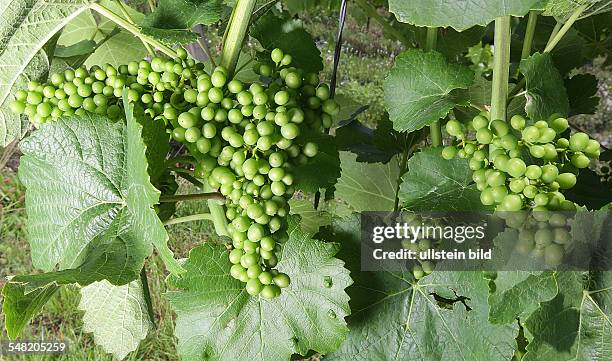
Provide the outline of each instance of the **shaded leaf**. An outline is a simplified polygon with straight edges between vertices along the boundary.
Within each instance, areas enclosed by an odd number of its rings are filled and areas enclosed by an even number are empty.
[[[472,182],[470,170],[466,159],[455,158],[448,161],[441,157],[441,148],[428,148],[416,154],[408,160],[408,170],[402,177],[398,195],[404,207],[415,211],[424,210],[430,211],[441,210],[447,211],[468,210],[482,210],[487,208],[480,203],[480,193]]]
[[[366,360],[370,361],[405,360],[466,360],[475,361],[506,360],[512,357],[515,347],[516,325],[493,325],[486,320],[489,310],[487,303],[488,285],[480,272],[435,272],[415,283],[410,271],[394,272],[360,272],[360,253],[361,241],[359,216],[355,215],[347,219],[336,220],[327,231],[326,238],[342,241],[343,247],[339,256],[345,259],[355,282],[348,290],[351,300],[350,304],[353,312],[349,319],[350,330],[348,337],[339,350],[325,356],[325,360]],[[437,300],[437,296],[449,300],[443,307]]]
[[[570,116],[581,114],[594,114],[601,100],[597,94],[598,86],[598,78],[591,74],[578,74],[565,80],[564,84],[567,91],[570,107]]]
[[[308,141],[315,142],[319,148],[317,155],[309,160],[307,164],[296,167],[294,173],[296,181],[296,188],[306,192],[315,192],[321,188],[329,188],[333,187],[340,176],[340,161],[338,152],[334,138],[326,134],[317,133],[313,132],[304,134],[304,141]]]
[[[317,233],[320,227],[328,225],[331,223],[332,216],[329,212],[321,210],[315,210],[314,208],[313,201],[308,199],[297,199],[293,198],[288,201],[290,208],[290,214],[295,214],[300,216],[300,226],[303,231],[310,234],[314,234]]]
[[[287,54],[292,55],[292,66],[303,69],[308,72],[313,72],[317,73],[323,69],[323,65],[321,55],[312,37],[301,25],[294,20],[284,17],[282,18],[270,13],[257,20],[250,29],[250,35],[259,41],[268,52],[262,60],[269,61],[269,53],[275,48],[280,48]]]
[[[415,49],[409,49],[398,56],[394,66],[384,83],[385,101],[394,129],[411,132],[425,127],[446,116],[453,107],[462,102],[463,96],[459,89],[466,89],[474,82],[474,73],[468,68],[462,65],[448,63],[442,54],[434,51],[426,52]]]
[[[220,0],[160,0],[157,6],[153,12],[147,15],[141,24],[143,33],[150,35],[166,43],[173,44],[185,44],[197,40],[198,35],[190,31],[196,25],[211,25],[220,20],[224,6]]]
[[[526,95],[527,103],[525,107],[528,116],[533,120],[548,119],[552,114],[557,113],[567,116],[569,109],[569,102],[562,78],[558,71],[555,67],[549,54],[544,54],[536,53],[521,61],[520,66],[520,70],[526,79]]]
[[[541,302],[549,301],[557,295],[558,290],[555,273],[542,271],[533,272],[523,271],[498,271],[495,281],[491,281],[495,283],[495,291],[490,294],[488,298],[488,302],[490,306],[489,319],[492,323],[498,323],[502,324],[513,323],[517,318],[524,319],[540,307]]]
[[[337,185],[335,194],[337,198],[346,202],[357,211],[390,211],[394,209],[395,199],[400,173],[400,164],[396,157],[391,158],[391,160],[385,164],[379,163],[361,163],[357,161],[357,156],[347,152],[341,152],[340,154],[342,173]]]

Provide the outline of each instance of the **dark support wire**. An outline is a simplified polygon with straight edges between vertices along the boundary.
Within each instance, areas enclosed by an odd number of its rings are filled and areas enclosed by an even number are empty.
[[[337,76],[340,58],[342,47],[342,36],[345,23],[347,8],[347,0],[342,0],[340,9],[339,18],[339,25],[337,34],[336,39],[333,62],[333,66],[331,78],[330,83],[330,97],[333,98],[335,97],[337,82]],[[315,193],[314,206],[315,210],[317,209],[320,202],[321,193],[320,190]],[[330,134],[329,133],[329,129],[326,129],[326,133]]]

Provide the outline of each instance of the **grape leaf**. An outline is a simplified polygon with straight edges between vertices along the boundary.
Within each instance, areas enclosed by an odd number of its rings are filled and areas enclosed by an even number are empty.
[[[516,330],[516,325],[494,325],[486,321],[489,310],[487,303],[488,285],[481,272],[435,272],[415,283],[411,272],[360,272],[360,250],[361,244],[359,215],[355,215],[347,219],[335,220],[326,237],[343,242],[343,248],[339,254],[347,263],[355,282],[348,290],[350,296],[353,313],[348,320],[351,331],[339,350],[326,355],[325,359],[330,361],[359,360],[377,361],[396,360],[456,360],[485,361],[510,359],[514,353]],[[436,300],[441,298],[448,300],[444,307]]]
[[[466,66],[448,63],[442,54],[434,51],[426,52],[415,49],[409,49],[397,57],[393,68],[384,83],[385,103],[394,127],[397,131],[406,131],[411,132],[425,127],[446,116],[450,110],[462,101],[462,92],[457,89],[466,89],[474,82],[474,73]]]
[[[314,209],[313,201],[306,199],[297,199],[293,198],[288,201],[290,208],[290,214],[300,215],[301,219],[300,226],[303,231],[310,234],[314,234],[318,232],[319,228],[330,224],[332,217],[330,213],[322,210]]]
[[[495,285],[494,292],[491,292],[488,298],[488,302],[490,307],[489,316],[489,321],[493,323],[512,323],[518,318],[524,319],[536,310],[542,302],[549,301],[557,295],[558,291],[555,273],[542,271],[533,272],[523,271],[498,271],[496,279],[493,281]]]
[[[0,147],[5,146],[15,139],[21,137],[21,122],[20,118],[9,113],[6,107],[11,98],[11,91],[34,57],[51,37],[73,18],[86,9],[91,1],[83,0],[65,0],[61,2],[51,2],[40,0],[7,0],[0,8],[0,65],[0,108],[4,109],[0,112]]]
[[[321,55],[311,35],[297,22],[287,17],[282,18],[270,13],[257,20],[250,30],[250,35],[259,41],[264,48],[269,52],[276,48],[280,48],[286,53],[292,55],[292,65],[305,71],[317,73],[323,69],[323,65]],[[266,56],[266,60],[268,60],[270,56]]]
[[[467,52],[467,48],[468,48],[479,43],[484,35],[486,27],[476,26],[463,31],[459,32],[451,28],[440,29],[438,34],[436,50],[443,54],[450,59],[454,59]]]
[[[600,99],[597,94],[598,88],[598,78],[591,74],[577,74],[570,78],[565,79],[564,83],[569,100],[570,108],[570,116],[581,114],[594,114],[599,104]]]
[[[2,310],[5,316],[5,328],[10,339],[16,339],[29,320],[33,317],[38,314],[44,305],[55,293],[60,287],[56,284],[51,283],[31,291],[26,294],[25,288],[14,283],[10,282],[5,284],[2,290],[3,301]]]
[[[81,289],[81,298],[78,309],[84,311],[83,320],[83,331],[93,333],[95,343],[101,346],[107,353],[111,353],[120,361],[137,348],[139,344],[154,327],[149,315],[147,302],[144,296],[142,283],[139,279],[121,286],[115,286],[106,281],[96,282]]]
[[[387,163],[395,155],[403,152],[409,149],[416,143],[421,142],[423,134],[418,131],[410,133],[399,132],[393,129],[393,123],[389,122],[387,113],[385,117],[378,119],[375,129],[369,128],[354,118],[341,122],[341,124],[336,130],[335,139],[339,149],[349,151],[356,154],[358,162],[379,163]]]
[[[515,0],[511,1],[499,0],[427,0],[417,1],[389,0],[389,8],[399,21],[419,26],[438,27],[445,27],[450,26],[459,31],[465,30],[475,25],[486,25],[498,17],[509,15],[522,16],[532,9],[542,9],[546,1],[540,0]]]
[[[319,150],[316,156],[309,159],[308,163],[300,166],[295,169],[294,174],[296,181],[296,189],[308,192],[315,192],[322,188],[329,188],[333,187],[340,176],[340,161],[334,138],[326,134],[312,132],[304,134],[304,141],[309,142],[314,142],[318,145]]]
[[[393,157],[387,164],[377,163],[361,163],[357,161],[357,156],[348,152],[340,152],[342,173],[337,185],[335,194],[337,198],[346,202],[357,211],[390,211],[394,209],[395,199],[400,173],[400,166],[397,157]]]
[[[169,44],[185,44],[197,40],[198,35],[190,30],[196,25],[210,25],[215,23],[220,20],[224,6],[220,0],[160,0],[155,10],[151,13],[147,15],[141,24],[143,33],[150,35]]]
[[[529,118],[538,120],[546,119],[554,113],[558,113],[567,116],[569,109],[569,103],[567,95],[561,75],[555,67],[549,54],[544,54],[536,53],[521,61],[520,66],[521,73],[525,76],[526,82],[526,95],[527,102],[525,109]]]
[[[73,268],[82,264],[95,239],[99,237],[111,242],[120,239],[127,253],[134,256],[135,268],[140,269],[145,257],[150,254],[152,244],[156,247],[171,273],[181,272],[181,268],[166,245],[168,235],[152,207],[158,202],[159,192],[150,184],[144,145],[141,139],[141,126],[134,121],[113,124],[109,119],[92,114],[87,114],[81,117],[64,118],[43,127],[21,143],[22,156],[19,171],[20,178],[27,189],[26,198],[28,241],[30,245],[33,263],[37,267],[50,272],[58,264],[60,269]],[[117,227],[115,222],[121,222],[122,227]]]
[[[560,293],[552,300],[545,303],[525,321],[525,326],[534,338],[527,347],[527,352],[522,359],[526,361],[549,361],[566,360],[579,361],[612,359],[612,340],[609,336],[612,332],[612,301],[612,272],[592,272],[590,282],[585,281],[586,272],[560,272],[558,279]]]
[[[116,67],[131,61],[141,61],[147,54],[147,50],[139,39],[124,31],[119,31],[119,32],[103,42],[101,45],[97,46],[96,50],[88,57],[85,63],[86,67],[91,67],[95,65],[108,63]]]
[[[611,202],[612,202],[612,182],[606,180],[602,180],[600,176],[590,169],[581,169],[577,177],[577,183],[574,187],[565,191],[564,194],[567,199],[587,207],[589,209],[598,209]]]
[[[288,360],[294,353],[305,355],[310,350],[325,353],[335,349],[340,345],[348,331],[344,318],[349,314],[348,297],[344,290],[351,282],[348,272],[343,266],[343,262],[333,257],[339,249],[338,245],[314,240],[299,228],[299,219],[292,216],[289,220],[289,240],[282,249],[278,269],[291,277],[291,285],[283,290],[280,297],[270,300],[248,295],[242,283],[229,275],[230,264],[227,251],[223,246],[204,244],[191,250],[189,258],[183,266],[188,270],[181,278],[170,277],[169,284],[179,290],[166,293],[177,316],[175,333],[178,339],[178,349],[182,359],[188,361],[205,359],[238,361],[243,360]]]
[[[472,182],[471,175],[472,173],[468,166],[468,162],[464,159],[457,158],[447,161],[441,157],[441,148],[428,148],[416,154],[408,160],[408,171],[403,175],[398,195],[405,208],[417,211],[422,210],[433,211],[438,210],[453,211],[482,210],[487,208],[480,203],[480,193]]]
[[[60,285],[76,283],[84,286],[103,279],[107,279],[114,284],[125,284],[138,277],[139,267],[142,267],[143,247],[132,246],[128,249],[127,241],[119,236],[109,241],[108,237],[122,233],[127,221],[120,216],[114,223],[110,225],[105,235],[97,236],[90,244],[92,250],[87,253],[83,264],[73,269],[30,275],[19,275],[11,278],[2,291],[4,298],[3,310],[6,317],[5,325],[10,338],[16,338],[29,319],[38,313],[53,294],[58,290]]]

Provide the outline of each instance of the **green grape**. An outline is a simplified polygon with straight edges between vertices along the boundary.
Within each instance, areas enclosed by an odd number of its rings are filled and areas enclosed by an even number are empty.
[[[473,118],[472,123],[473,128],[476,130],[483,128],[488,127],[489,121],[487,118],[481,115],[477,115],[477,116]]]
[[[550,183],[554,182],[559,174],[559,172],[556,166],[549,164],[542,166],[541,171],[542,169],[541,180],[545,183]]]
[[[549,122],[549,126],[557,133],[563,133],[569,126],[569,124],[566,118],[559,117]]]
[[[578,168],[587,168],[590,162],[589,158],[587,157],[583,154],[579,152],[572,155],[571,160],[571,164]]]
[[[463,135],[462,125],[456,120],[449,120],[446,124],[446,130],[449,135],[457,137]]]
[[[562,174],[557,175],[556,182],[558,182],[561,189],[569,189],[573,187],[576,183],[576,176],[572,173],[562,173]]]
[[[580,132],[576,133],[575,133],[570,137],[569,142],[569,146],[572,151],[577,152],[583,151],[586,147],[589,141],[589,138],[587,134]]]
[[[505,121],[497,119],[492,121],[490,126],[493,133],[499,137],[502,137],[509,133],[509,128]]]
[[[528,126],[522,130],[521,136],[524,141],[531,143],[535,142],[539,139],[540,135],[540,129],[534,126]]]
[[[509,183],[509,189],[514,193],[521,193],[524,189],[526,186],[526,184],[524,180],[520,178],[514,178],[516,179],[512,179]]]
[[[542,174],[542,170],[539,166],[535,165],[528,165],[525,171],[525,175],[527,178],[535,180],[540,178]]]
[[[514,115],[510,120],[511,127],[516,130],[520,130],[519,131],[524,129],[526,124],[526,121],[524,117],[520,115]]]
[[[522,200],[520,196],[516,194],[507,194],[503,199],[501,203],[501,205],[504,211],[518,211],[522,208],[523,204]]]
[[[518,158],[511,158],[507,163],[507,170],[509,174],[513,177],[517,178],[521,176],[526,172],[526,168],[527,168],[523,160]]]
[[[447,160],[453,159],[457,154],[458,150],[456,147],[452,146],[447,146],[443,148],[442,153],[442,157]]]
[[[201,132],[199,128],[195,127],[190,127],[192,128],[189,128],[185,131],[184,136],[185,140],[190,143],[195,143],[199,140],[201,136]]]
[[[484,144],[490,144],[493,139],[493,134],[489,129],[485,128],[480,128],[476,133],[476,138],[479,143]]]

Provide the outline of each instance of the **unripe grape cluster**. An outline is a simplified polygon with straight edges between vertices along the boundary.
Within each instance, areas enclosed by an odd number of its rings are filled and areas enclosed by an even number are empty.
[[[562,192],[575,186],[579,169],[588,167],[592,159],[597,159],[600,154],[600,144],[583,132],[576,132],[567,138],[569,125],[567,119],[554,114],[549,120],[531,120],[519,115],[512,116],[509,124],[500,120],[489,120],[489,113],[483,112],[475,117],[466,127],[454,119],[446,123],[446,131],[457,140],[455,145],[445,147],[441,154],[446,160],[456,156],[469,159],[469,166],[473,172],[472,178],[481,192],[480,197],[482,204],[495,207],[496,213],[506,220],[508,226],[519,230],[519,237],[516,247],[519,252],[541,258],[549,265],[557,265],[562,261],[570,239],[568,221],[576,210],[576,203],[566,199]]]
[[[173,139],[185,144],[197,161],[194,171],[195,177],[209,181],[209,185],[224,195],[226,200],[226,215],[230,223],[227,228],[232,244],[229,259],[232,264],[230,275],[245,283],[248,294],[272,298],[280,296],[280,289],[290,285],[289,277],[275,269],[282,244],[288,240],[287,226],[288,202],[295,190],[293,171],[318,154],[318,144],[307,139],[332,126],[332,117],[340,111],[338,105],[331,97],[329,85],[320,83],[318,75],[291,66],[292,57],[279,49],[272,50],[270,62],[256,65],[262,81],[248,84],[232,78],[228,70],[219,66],[207,74],[203,64],[190,59],[185,49],[179,48],[176,59],[154,58],[150,61],[133,62],[116,68],[108,64],[102,67],[80,68],[51,75],[49,84],[30,83],[27,91],[19,91],[10,107],[14,112],[27,115],[36,126],[63,116],[93,112],[117,119],[122,116],[121,98],[125,88],[138,116],[164,121]]]
[[[573,133],[569,138],[562,137],[568,128],[568,120],[559,116],[554,116],[548,121],[543,120],[531,121],[518,114],[511,118],[510,125],[501,120],[490,121],[487,113],[480,113],[465,127],[456,120],[450,120],[446,125],[447,132],[457,139],[458,144],[443,148],[442,155],[446,160],[456,156],[469,159],[469,166],[473,171],[472,178],[481,192],[480,199],[484,205],[494,205],[497,211],[516,211],[527,209],[538,211],[556,210],[571,211],[575,209],[575,204],[564,197],[561,191],[572,188],[576,183],[576,175],[579,169],[588,167],[591,159],[599,158],[600,144],[582,132]]]
[[[515,244],[515,248],[518,253],[525,255],[529,255],[538,260],[543,260],[546,265],[551,266],[558,266],[563,260],[566,252],[570,251],[573,246],[571,240],[571,222],[575,212],[553,211],[541,212],[543,211],[523,211],[519,212],[502,212],[497,214],[506,221],[507,226],[518,230],[518,238]]]

